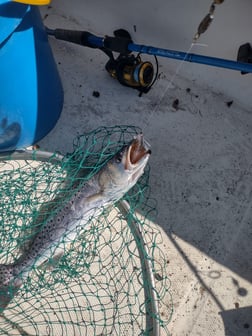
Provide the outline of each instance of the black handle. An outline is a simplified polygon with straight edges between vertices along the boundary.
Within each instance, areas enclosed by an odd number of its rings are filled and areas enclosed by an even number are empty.
[[[95,46],[89,42],[89,38],[94,35],[88,32],[84,31],[67,30],[63,29],[59,29],[51,30],[49,29],[47,30],[48,34],[55,36],[55,38],[66,41],[85,46],[92,48],[97,48],[99,47]]]

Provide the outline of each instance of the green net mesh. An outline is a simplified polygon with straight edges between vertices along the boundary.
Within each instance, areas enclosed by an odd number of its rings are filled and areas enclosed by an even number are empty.
[[[0,324],[0,335],[48,335],[52,336],[73,335],[169,335],[167,327],[172,311],[172,304],[169,290],[170,284],[166,271],[166,257],[161,249],[162,235],[153,222],[155,215],[155,203],[150,196],[150,190],[148,185],[149,167],[133,189],[125,195],[124,199],[80,229],[76,239],[65,246],[63,254],[53,256],[41,265],[34,267],[28,278],[19,290],[11,296],[8,302],[1,303]],[[38,227],[72,195],[79,183],[88,179],[100,169],[103,164],[107,160],[135,135],[141,131],[137,128],[130,126],[102,127],[90,133],[78,137],[74,142],[74,152],[61,157],[57,154],[34,152],[17,153],[0,160],[0,191],[1,195],[0,212],[0,263],[8,264],[16,260],[28,247]]]

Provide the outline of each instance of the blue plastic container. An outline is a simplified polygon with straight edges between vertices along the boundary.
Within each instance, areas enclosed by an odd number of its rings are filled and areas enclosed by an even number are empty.
[[[63,104],[63,91],[59,75],[41,18],[38,7],[7,1],[0,0],[0,151],[11,151],[17,149],[23,148],[35,143],[45,136],[55,125],[60,115]]]

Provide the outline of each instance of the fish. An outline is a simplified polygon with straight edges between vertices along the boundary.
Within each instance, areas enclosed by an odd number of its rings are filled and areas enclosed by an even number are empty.
[[[113,205],[125,195],[137,182],[143,173],[151,153],[150,145],[144,138],[142,132],[133,137],[131,141],[123,146],[116,154],[103,165],[101,169],[75,191],[72,197],[67,201],[51,216],[45,222],[34,236],[30,244],[17,260],[10,264],[0,264],[0,309],[4,309],[11,299],[27,278],[33,268],[47,260],[59,250],[63,250],[61,245],[73,240],[76,236],[79,227],[88,224],[92,218],[96,218],[107,208]]]

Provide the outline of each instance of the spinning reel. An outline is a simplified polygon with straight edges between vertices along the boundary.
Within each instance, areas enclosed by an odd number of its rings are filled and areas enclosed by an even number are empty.
[[[106,63],[105,67],[109,74],[114,78],[118,80],[120,84],[136,89],[140,92],[139,96],[140,95],[149,91],[156,80],[158,75],[158,63],[155,55],[156,67],[156,73],[154,76],[154,68],[151,62],[147,61],[142,61],[140,53],[134,55],[128,51],[120,53],[118,57],[114,58],[112,51],[106,48],[100,48],[109,57],[109,61]],[[132,42],[131,35],[125,30],[121,29],[115,31],[114,34],[115,37],[124,39],[128,40],[128,44]]]

